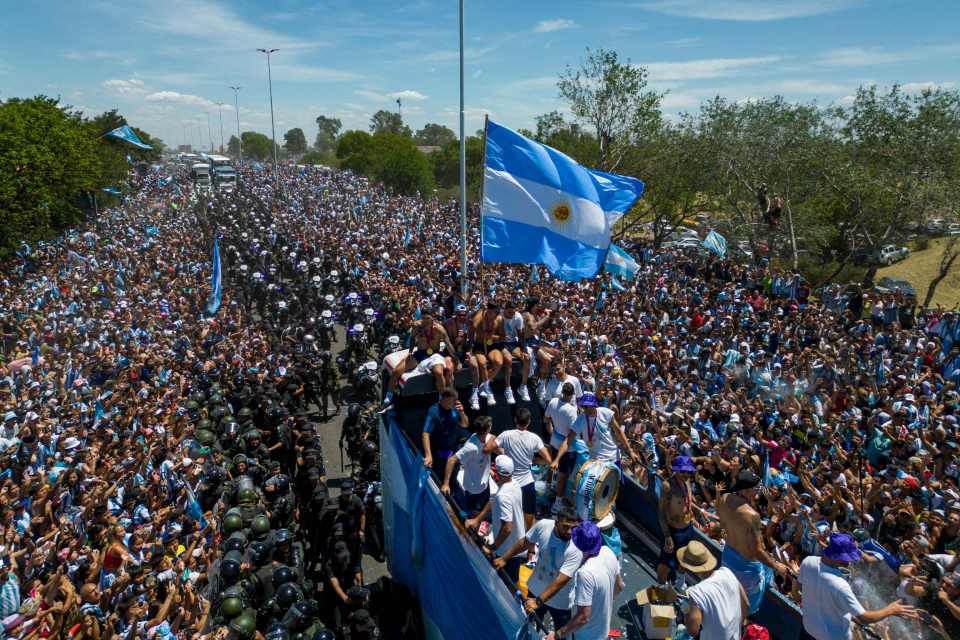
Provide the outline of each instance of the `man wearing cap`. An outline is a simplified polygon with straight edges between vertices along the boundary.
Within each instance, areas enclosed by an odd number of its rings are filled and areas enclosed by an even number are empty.
[[[743,469],[737,475],[730,492],[721,497],[716,508],[722,529],[726,532],[726,542],[721,562],[735,574],[743,586],[749,599],[751,615],[759,610],[767,586],[773,582],[773,572],[786,576],[789,569],[777,560],[766,550],[761,529],[761,518],[753,505],[761,479],[749,469]]]
[[[694,638],[699,634],[700,640],[740,640],[742,627],[746,619],[749,604],[746,593],[735,575],[726,567],[717,568],[717,559],[702,542],[694,540],[677,551],[676,558],[679,565],[697,576],[701,580],[687,591],[687,600],[684,611],[687,630]]]
[[[514,464],[510,456],[500,455],[495,458],[495,477],[498,487],[497,492],[478,515],[466,521],[465,526],[469,529],[476,529],[481,521],[489,514],[491,517],[494,540],[490,546],[495,560],[500,557],[506,558],[503,566],[508,576],[516,583],[519,577],[519,569],[525,557],[524,553],[507,556],[516,542],[526,534],[522,493],[518,484],[513,480]]]
[[[624,586],[620,573],[620,565],[614,552],[603,543],[602,533],[596,524],[590,521],[586,521],[573,528],[571,536],[573,543],[582,553],[585,559],[575,575],[573,604],[576,608],[571,620],[547,636],[546,640],[573,638],[580,640],[604,640],[609,636],[614,600]]]
[[[523,604],[528,612],[536,612],[542,619],[549,611],[555,628],[560,628],[570,620],[570,593],[573,586],[571,580],[583,561],[583,554],[571,540],[572,530],[581,522],[575,510],[568,502],[564,501],[558,511],[556,520],[544,519],[538,521],[505,555],[509,557],[524,552],[529,553],[539,548],[538,562],[527,582],[529,596]],[[505,565],[504,558],[498,558],[493,565],[499,569]]]
[[[676,550],[685,545],[693,539],[693,495],[690,483],[697,470],[690,456],[676,456],[671,463],[672,474],[668,482],[662,484],[658,511],[661,530],[664,537],[664,543],[657,568],[657,579],[660,584],[667,583],[671,569],[676,569]]]
[[[622,450],[626,452],[631,461],[636,462],[638,459],[617,420],[613,411],[605,407],[600,407],[596,395],[591,392],[584,392],[579,402],[583,412],[574,422],[564,444],[566,448],[561,450],[557,455],[561,455],[572,448],[576,437],[582,439],[589,449],[589,459],[619,463]]]
[[[880,609],[869,611],[865,610],[854,594],[843,572],[851,563],[860,561],[861,555],[853,538],[847,533],[835,532],[830,535],[830,542],[820,557],[810,556],[801,563],[799,578],[803,600],[803,629],[816,640],[846,640],[852,638],[851,619],[863,625],[871,624],[892,616],[914,619],[918,617],[917,610],[897,600]]]

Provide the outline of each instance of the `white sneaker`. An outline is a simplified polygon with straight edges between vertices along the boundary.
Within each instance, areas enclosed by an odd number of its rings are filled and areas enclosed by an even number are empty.
[[[476,387],[474,387],[471,394],[470,398],[469,403],[471,410],[475,411],[479,411],[479,395],[478,391]]]
[[[504,393],[506,401],[508,405],[515,405],[516,401],[513,394],[512,388],[509,386],[507,386]]]
[[[528,386],[524,384],[519,387],[518,393],[520,400],[526,402],[530,402],[531,398],[529,393]]]
[[[481,393],[486,399],[488,406],[495,406],[496,402],[493,391],[491,389],[489,381],[483,383],[481,389]]]

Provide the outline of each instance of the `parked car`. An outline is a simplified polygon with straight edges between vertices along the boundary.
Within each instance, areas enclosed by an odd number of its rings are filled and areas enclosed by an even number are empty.
[[[880,264],[889,265],[904,259],[908,256],[910,252],[908,248],[904,247],[899,247],[895,245],[886,245],[880,250],[878,260]]]
[[[946,221],[942,218],[935,218],[927,221],[925,228],[927,233],[931,235],[935,235],[942,234],[946,227]]]
[[[876,290],[881,293],[892,293],[899,290],[905,295],[910,296],[917,296],[914,287],[908,282],[904,280],[887,277],[883,277],[878,280],[875,286]]]
[[[946,228],[946,234],[953,236],[960,235],[960,223],[950,223]]]

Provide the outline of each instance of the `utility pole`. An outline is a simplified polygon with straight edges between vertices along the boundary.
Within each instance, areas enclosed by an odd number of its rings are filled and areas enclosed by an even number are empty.
[[[242,139],[240,129],[238,99],[238,93],[242,87],[238,86],[229,86],[235,92],[235,107],[237,131],[237,135],[239,152],[239,163],[241,166],[243,161],[242,148]]]
[[[223,121],[222,118],[222,106],[225,104],[222,102],[217,102],[218,107],[219,111],[220,129],[220,133],[221,143],[219,151],[221,155],[225,152],[224,147]]]
[[[270,59],[271,54],[279,50],[275,48],[271,49],[257,48],[258,51],[266,54],[268,70],[268,81],[270,105],[271,117],[271,128],[273,148],[274,164],[274,172],[275,182],[278,194],[280,190],[280,185],[278,169],[278,151],[275,130],[275,126],[274,111],[272,93],[272,75]]]
[[[468,279],[467,246],[466,238],[467,234],[466,183],[465,150],[464,68],[464,0],[459,0],[459,49],[460,93],[459,116],[460,138],[459,142],[460,220],[460,247],[461,291],[463,304],[468,304]]]
[[[401,100],[402,99],[398,98],[396,100],[398,108],[398,116],[400,119],[402,125],[402,107]]]
[[[211,153],[213,152],[212,135],[211,125],[210,120],[210,116],[209,112],[206,112],[208,128],[208,138],[209,146]]]

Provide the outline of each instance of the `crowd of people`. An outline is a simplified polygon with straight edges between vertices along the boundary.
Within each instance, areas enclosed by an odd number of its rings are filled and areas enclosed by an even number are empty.
[[[404,367],[432,374],[440,398],[423,431],[424,460],[480,532],[490,523],[489,554],[513,578],[525,562],[535,563],[525,606],[552,621],[554,637],[604,638],[620,581],[617,555],[600,530],[562,496],[578,451],[660,488],[661,529],[667,534],[658,572],[664,583],[679,566],[730,587],[729,570],[743,590],[735,595],[744,619],[767,587],[792,595],[803,608],[806,631],[819,640],[891,615],[917,619],[949,636],[960,618],[960,581],[954,553],[960,539],[959,436],[960,333],[956,314],[937,309],[915,312],[902,294],[861,291],[827,305],[763,262],[743,264],[696,251],[656,250],[642,242],[625,244],[642,264],[634,280],[562,282],[527,267],[471,264],[467,299],[460,296],[456,203],[396,196],[348,172],[287,167],[280,179],[248,169],[233,193],[198,193],[184,180],[161,186],[154,175],[133,178],[124,203],[61,238],[30,247],[4,267],[0,304],[4,362],[0,381],[3,581],[0,596],[3,633],[9,637],[160,638],[417,638],[416,608],[398,584],[364,581],[359,559],[384,554],[377,524],[377,448],[369,431],[348,442],[354,473],[331,499],[320,437],[327,417],[350,401],[339,392],[371,360],[407,343],[414,349]],[[857,559],[886,564],[900,601],[876,613],[838,604],[820,586]],[[217,237],[223,264],[223,307],[208,314],[211,248]],[[538,509],[532,466],[549,467],[559,498]],[[724,545],[721,570],[711,566],[691,534],[694,526]],[[691,591],[691,617],[712,628],[710,598]],[[512,424],[494,424],[487,412],[498,401],[515,407]],[[491,385],[500,370],[515,371],[508,393],[495,400]],[[450,386],[458,369],[469,369],[473,385],[462,398]],[[345,354],[336,357],[335,325],[347,329]],[[533,411],[546,419],[545,433],[530,432]],[[399,375],[386,385],[388,407],[396,391]],[[361,408],[350,407],[348,420],[362,420]],[[841,619],[822,628],[811,621]]]

